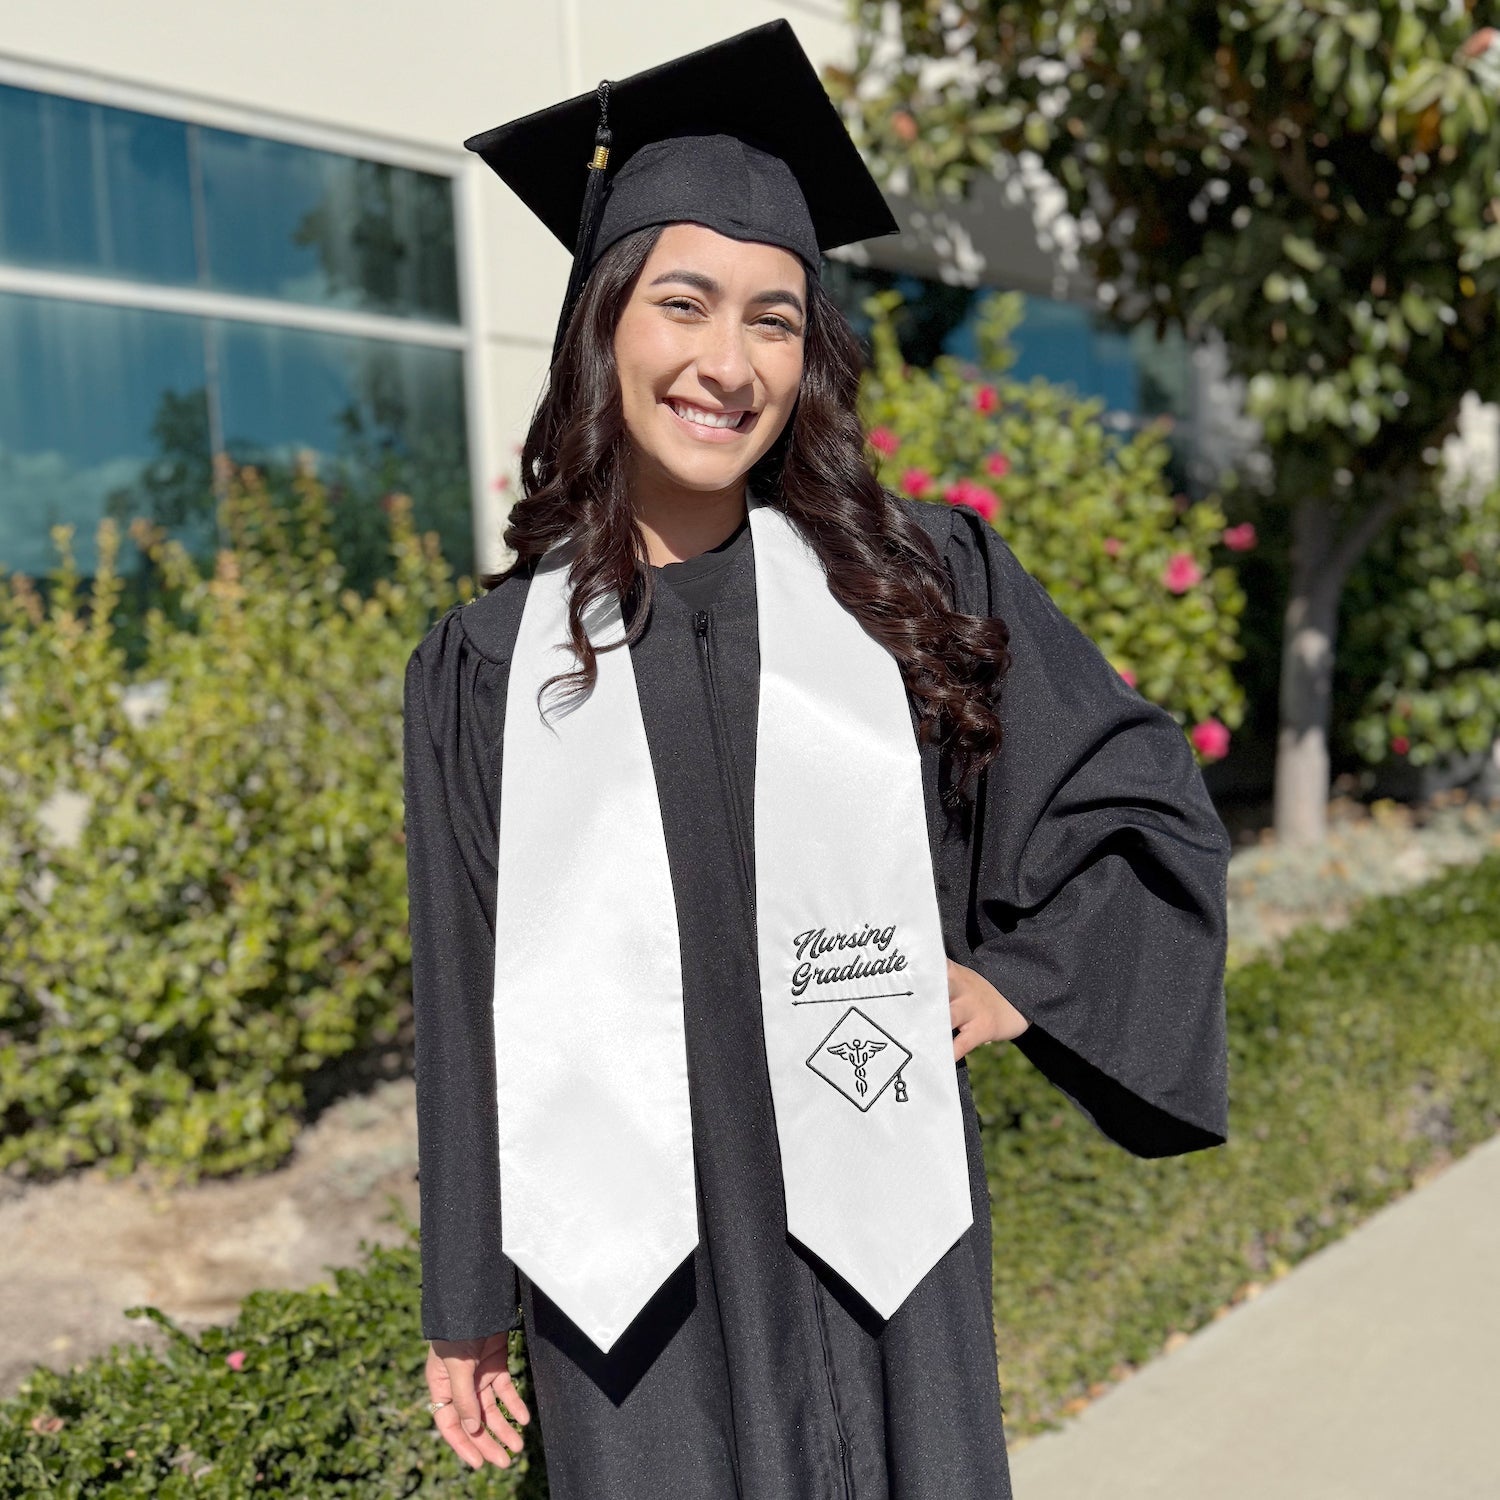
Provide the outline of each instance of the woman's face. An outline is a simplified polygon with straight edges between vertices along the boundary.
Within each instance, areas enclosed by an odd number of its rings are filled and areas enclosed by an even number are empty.
[[[796,403],[802,372],[807,299],[806,274],[799,256],[773,245],[735,240],[693,222],[666,225],[639,275],[615,328],[614,347],[626,424],[639,478],[697,491],[719,491],[737,483],[775,442]]]

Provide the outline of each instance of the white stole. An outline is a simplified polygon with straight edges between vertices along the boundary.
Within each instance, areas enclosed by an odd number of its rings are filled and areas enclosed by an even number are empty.
[[[758,606],[760,669],[755,795],[755,869],[762,1012],[790,1231],[887,1317],[973,1222],[942,943],[914,730],[898,664],[831,595],[817,554],[778,508],[749,499]],[[503,1251],[605,1351],[698,1242],[677,920],[657,791],[628,648],[601,653],[593,693],[569,711],[549,696],[545,724],[535,706],[540,683],[573,664],[566,628],[570,542],[549,550],[530,582],[509,673],[500,795],[494,1010]],[[624,634],[619,600],[609,595],[584,620],[596,647]]]

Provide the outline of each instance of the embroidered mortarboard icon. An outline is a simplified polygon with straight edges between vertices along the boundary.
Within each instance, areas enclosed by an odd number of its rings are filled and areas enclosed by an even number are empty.
[[[801,256],[816,277],[822,251],[895,232],[899,226],[789,23],[776,19],[699,50],[473,136],[463,143],[492,167],[575,257],[554,341],[554,360],[578,295],[599,255],[624,236],[648,225],[694,220],[730,237],[776,244]]]

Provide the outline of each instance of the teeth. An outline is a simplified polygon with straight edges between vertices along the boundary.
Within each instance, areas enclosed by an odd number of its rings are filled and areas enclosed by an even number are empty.
[[[669,403],[677,414],[685,419],[705,426],[721,428],[733,428],[739,425],[742,413],[714,413],[673,401]]]

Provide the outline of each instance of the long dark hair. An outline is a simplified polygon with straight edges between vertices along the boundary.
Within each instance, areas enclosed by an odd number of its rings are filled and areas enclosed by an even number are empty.
[[[956,613],[949,601],[946,570],[926,531],[880,483],[868,464],[856,403],[863,360],[856,335],[815,274],[809,274],[802,378],[797,401],[782,433],[746,476],[753,494],[781,506],[819,555],[832,593],[895,658],[917,710],[920,741],[941,743],[954,793],[997,755],[1002,739],[997,687],[1010,664],[1009,631],[1003,620]],[[614,330],[639,274],[664,226],[649,226],[619,240],[599,258],[579,298],[521,450],[521,494],[510,513],[503,540],[517,556],[504,570],[479,576],[486,590],[517,572],[528,572],[548,549],[571,534],[578,540],[570,575],[569,637],[579,665],[554,679],[575,694],[590,693],[596,679],[596,653],[582,621],[590,606],[615,591],[628,626],[613,650],[636,640],[647,626],[654,582],[627,489],[628,442],[613,351]]]

